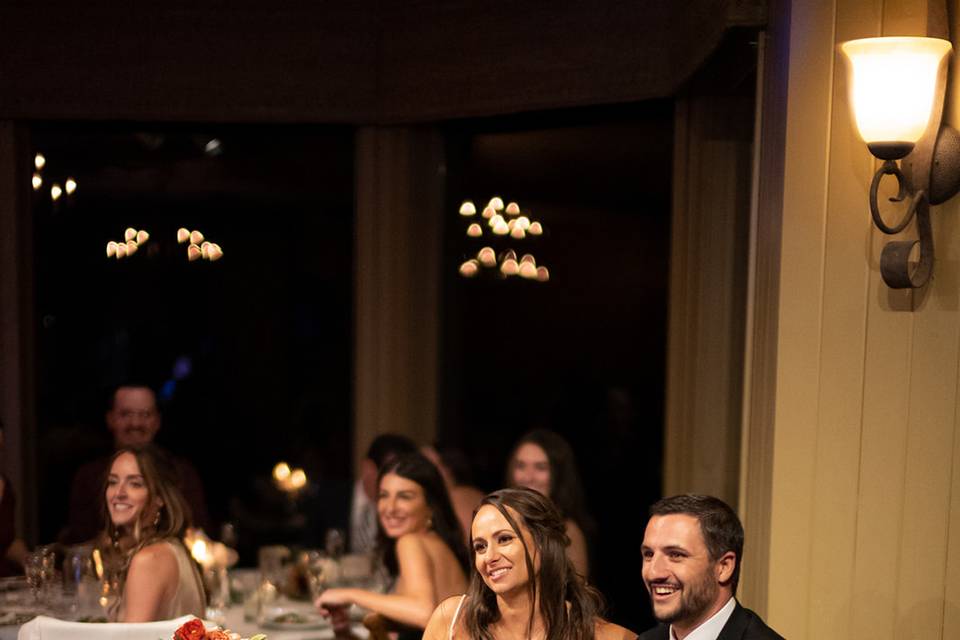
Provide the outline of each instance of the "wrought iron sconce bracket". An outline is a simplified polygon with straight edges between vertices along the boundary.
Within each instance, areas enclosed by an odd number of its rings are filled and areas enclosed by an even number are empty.
[[[918,240],[889,241],[883,248],[880,261],[881,276],[890,289],[921,288],[931,277],[934,260],[934,247],[929,205],[944,203],[960,190],[960,133],[946,124],[940,128],[933,149],[926,149],[923,143],[902,161],[902,168],[892,159],[887,159],[874,175],[870,189],[870,211],[875,226],[883,233],[893,235],[902,232],[916,217]],[[880,213],[877,194],[880,182],[887,175],[895,176],[898,183],[898,195],[888,199],[893,202],[900,202],[909,198],[908,208],[902,219],[894,226],[887,225]],[[919,260],[915,262],[910,258],[919,244]]]

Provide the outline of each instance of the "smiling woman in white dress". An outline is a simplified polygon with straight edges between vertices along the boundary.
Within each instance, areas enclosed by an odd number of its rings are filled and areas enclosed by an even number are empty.
[[[512,640],[519,637],[534,640],[628,640],[636,637],[635,633],[601,618],[602,600],[598,592],[587,586],[567,555],[569,541],[562,516],[554,504],[540,492],[526,488],[500,490],[484,497],[472,523],[471,544],[474,568],[466,595],[447,599],[434,612],[423,636],[424,640]]]
[[[161,451],[151,445],[140,449],[121,449],[113,457],[104,490],[107,519],[103,548],[105,563],[116,578],[119,598],[110,609],[110,620],[121,622],[145,622],[170,619],[189,614],[202,618],[205,611],[204,591],[197,568],[182,542],[189,520],[188,511],[175,479],[171,474],[175,468]]]

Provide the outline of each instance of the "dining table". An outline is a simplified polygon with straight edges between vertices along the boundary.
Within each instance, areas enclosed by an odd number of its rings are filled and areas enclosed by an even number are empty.
[[[256,616],[245,615],[245,608],[239,603],[216,611],[216,620],[204,620],[207,629],[221,627],[238,634],[245,639],[258,634],[265,634],[269,640],[331,640],[336,636],[329,621],[321,616],[309,601],[281,597],[262,608]],[[17,640],[22,626],[39,614],[57,619],[77,621],[79,616],[61,603],[57,607],[39,603],[29,590],[12,588],[0,592],[0,640]],[[367,640],[369,633],[356,617],[351,626],[352,635],[359,640]],[[90,622],[82,624],[99,625],[111,624],[103,622]]]

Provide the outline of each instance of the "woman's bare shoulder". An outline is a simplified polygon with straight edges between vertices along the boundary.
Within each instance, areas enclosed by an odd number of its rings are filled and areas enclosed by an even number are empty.
[[[596,640],[633,640],[637,638],[637,634],[617,624],[598,619],[595,626],[595,636]]]
[[[170,544],[164,541],[159,541],[145,546],[136,553],[131,560],[130,567],[133,569],[151,571],[163,571],[176,570],[178,566],[177,558],[175,553]]]
[[[396,551],[398,554],[409,553],[425,553],[428,545],[429,533],[425,532],[411,532],[401,535],[396,542]]]
[[[424,640],[439,640],[449,637],[449,630],[454,621],[454,617],[457,613],[457,609],[461,606],[461,601],[466,597],[462,595],[455,595],[447,598],[441,601],[434,611],[428,623],[423,636]]]

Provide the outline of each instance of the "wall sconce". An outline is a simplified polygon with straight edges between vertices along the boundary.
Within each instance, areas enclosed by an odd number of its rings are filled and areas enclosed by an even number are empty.
[[[885,234],[898,234],[916,217],[919,240],[891,241],[883,247],[880,261],[881,275],[888,286],[895,289],[921,287],[929,280],[934,260],[933,239],[928,206],[947,202],[960,188],[960,135],[951,127],[940,124],[946,86],[948,59],[952,46],[948,40],[922,37],[880,37],[848,41],[839,46],[847,62],[850,101],[856,128],[874,156],[884,161],[874,176],[870,188],[870,210],[875,225]],[[895,175],[900,192],[889,200],[896,202],[908,200],[908,208],[900,222],[892,226],[886,224],[879,211],[877,192],[881,179],[887,175]],[[919,244],[919,260],[910,258]]]

